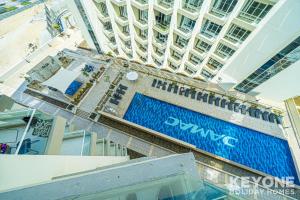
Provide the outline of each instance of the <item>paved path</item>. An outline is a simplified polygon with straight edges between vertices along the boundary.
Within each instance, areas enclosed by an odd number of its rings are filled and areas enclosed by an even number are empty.
[[[111,128],[100,123],[85,119],[65,110],[58,107],[54,105],[41,100],[34,97],[23,92],[27,87],[23,84],[12,96],[15,101],[26,106],[38,109],[38,110],[53,116],[60,116],[66,118],[69,124],[74,124],[78,130],[82,129],[86,129],[88,131],[97,133],[98,138],[106,138],[112,141],[123,145],[130,149],[147,156],[156,156],[160,157],[174,153],[171,151],[150,143],[139,138],[134,137],[127,134],[118,130]]]

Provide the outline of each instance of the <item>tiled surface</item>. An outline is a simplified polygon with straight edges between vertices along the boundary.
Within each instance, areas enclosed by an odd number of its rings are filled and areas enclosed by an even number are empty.
[[[104,73],[100,79],[99,83],[96,84],[81,103],[80,105],[80,109],[90,113],[90,112],[94,111],[101,98],[102,98],[107,90],[108,90],[111,83],[116,77],[118,73],[117,71],[111,68],[108,68],[105,73]],[[105,76],[108,76],[110,81],[111,82],[107,82],[105,79]]]
[[[119,117],[123,117],[135,93],[138,92],[157,99],[190,109],[194,111],[198,112],[220,119],[258,131],[278,137],[285,139],[281,128],[277,124],[264,121],[261,119],[252,118],[252,117],[238,113],[219,107],[202,102],[176,94],[159,89],[151,87],[152,82],[154,77],[139,73],[139,78],[136,82],[132,82],[125,79],[122,80],[121,83],[128,86],[129,88],[121,101],[119,106],[117,106]]]

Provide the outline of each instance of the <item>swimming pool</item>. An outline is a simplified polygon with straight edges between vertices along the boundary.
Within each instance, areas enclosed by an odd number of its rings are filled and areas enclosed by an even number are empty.
[[[256,131],[215,118],[184,108],[171,104],[137,93],[136,93],[123,118],[134,123],[159,132],[194,145],[198,148],[235,162],[277,177],[282,177],[295,176],[295,183],[299,184],[299,182],[291,154],[287,141]]]

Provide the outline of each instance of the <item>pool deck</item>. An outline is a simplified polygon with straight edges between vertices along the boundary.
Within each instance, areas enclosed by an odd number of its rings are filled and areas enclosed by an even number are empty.
[[[192,99],[155,88],[150,87],[154,78],[164,80],[168,75],[171,79],[172,75],[177,79],[188,84],[193,83],[199,85],[199,88],[206,88],[207,91],[217,91],[221,88],[199,81],[191,80],[186,81],[187,77],[179,76],[172,73],[170,77],[170,72],[165,73],[154,68],[144,66],[138,63],[139,69],[131,63],[129,68],[122,67],[123,63],[128,62],[117,58],[112,58],[112,62],[108,66],[106,73],[112,81],[117,73],[121,72],[125,73],[133,70],[138,72],[140,78],[135,82],[130,82],[124,77],[119,83],[128,86],[128,89],[120,102],[118,106],[112,104],[107,101],[106,106],[112,107],[117,111],[115,116],[121,121],[135,93],[139,92],[145,95],[180,106],[217,118],[275,136],[280,138],[284,135],[281,128],[277,125],[237,113],[201,102]],[[76,127],[82,128],[98,133],[99,138],[107,138],[124,145],[128,148],[133,150],[143,155],[150,156],[161,156],[177,152],[168,147],[168,144],[175,145],[155,137],[153,135],[136,132],[136,137],[131,131],[131,129],[111,129],[106,126],[90,119],[70,112],[59,106],[55,106],[48,102],[33,95],[23,93],[25,86],[19,84],[25,80],[17,74],[14,77],[18,77],[18,84],[12,86],[10,84],[14,78],[7,79],[3,88],[6,94],[11,95],[15,93],[14,99],[21,103],[38,109],[44,112],[65,117],[69,123],[76,124]],[[258,174],[252,170],[248,170],[228,163],[203,154],[201,158],[197,158],[208,165],[241,176]],[[104,88],[94,87],[99,92],[97,95],[89,93],[93,98],[88,98],[81,102],[79,108],[89,114],[97,103],[103,98],[103,93],[109,89],[107,85],[112,84],[106,82]],[[239,96],[238,99],[255,102],[255,99],[247,96]],[[109,56],[96,55],[92,55],[94,59],[105,60]],[[147,136],[158,143],[146,141]],[[26,73],[27,70],[22,70],[22,73]],[[104,77],[99,81],[102,83]],[[107,124],[111,127],[114,124]],[[18,88],[18,92],[16,92],[15,88]],[[84,56],[80,59],[86,59]]]
[[[114,108],[117,112],[118,117],[122,118],[126,112],[136,92],[143,94],[147,96],[151,97],[179,106],[213,117],[254,130],[283,139],[286,139],[283,132],[282,128],[275,123],[266,122],[261,119],[257,119],[249,116],[238,113],[200,101],[176,94],[155,88],[151,87],[152,82],[155,77],[147,75],[148,74],[139,73],[139,77],[137,81],[133,82],[129,81],[124,78],[120,83],[124,85],[128,86],[128,89],[120,102],[118,106],[112,104],[108,102],[107,105]]]

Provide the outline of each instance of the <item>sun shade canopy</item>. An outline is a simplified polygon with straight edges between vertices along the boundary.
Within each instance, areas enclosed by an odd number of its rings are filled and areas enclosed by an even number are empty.
[[[80,74],[80,72],[77,72],[71,71],[61,68],[58,72],[46,81],[42,83],[43,85],[51,87],[56,89],[64,93],[65,93],[69,86]]]

